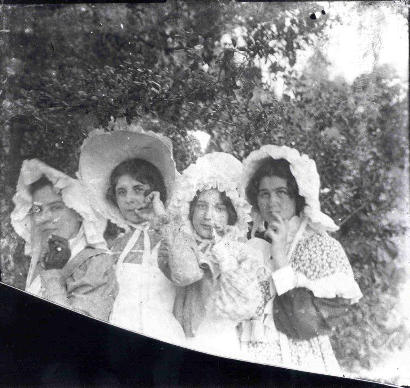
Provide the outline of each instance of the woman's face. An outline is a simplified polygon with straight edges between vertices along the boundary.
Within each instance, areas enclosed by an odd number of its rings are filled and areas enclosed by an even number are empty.
[[[201,237],[207,239],[212,239],[214,231],[220,235],[224,234],[228,223],[228,211],[226,206],[223,202],[219,191],[215,189],[203,190],[199,195],[193,210],[192,224],[197,234]]]
[[[140,215],[142,215],[151,210],[147,208],[147,204],[145,198],[150,191],[150,185],[142,183],[128,175],[121,175],[119,178],[115,187],[115,195],[118,207],[123,217],[128,221],[132,223],[140,223],[147,220]]]
[[[260,180],[257,199],[258,207],[263,220],[269,222],[274,220],[277,215],[281,216],[283,219],[288,220],[296,214],[296,202],[294,198],[290,196],[287,187],[287,183],[285,179],[275,176],[265,176]]]
[[[79,214],[72,209],[67,207],[63,201],[61,195],[50,185],[46,185],[36,190],[32,196],[33,205],[31,211],[33,224],[36,232],[40,234],[43,242],[46,242],[49,237],[53,234],[66,239],[71,239],[78,233],[81,226],[82,220]]]

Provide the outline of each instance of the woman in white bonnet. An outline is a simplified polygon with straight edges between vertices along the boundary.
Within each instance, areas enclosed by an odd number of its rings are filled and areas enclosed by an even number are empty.
[[[102,215],[125,231],[109,243],[111,251],[116,258],[116,272],[119,285],[119,292],[110,319],[111,323],[136,332],[169,342],[178,343],[184,339],[183,330],[172,313],[176,290],[175,286],[167,277],[169,273],[167,258],[168,252],[166,242],[163,237],[163,230],[168,220],[165,207],[172,193],[176,171],[172,153],[172,142],[165,137],[119,120],[114,123],[114,131],[110,132],[96,130],[85,140],[81,150],[79,169],[79,175],[94,200],[94,205]]]
[[[320,210],[319,195],[320,181],[315,162],[306,155],[302,155],[296,150],[285,146],[265,145],[250,154],[244,162],[243,184],[247,199],[253,208],[253,225],[249,244],[263,253],[266,272],[261,278],[261,286],[264,291],[265,301],[254,318],[242,324],[241,341],[244,349],[249,353],[252,360],[323,373],[339,374],[340,370],[331,346],[328,335],[340,317],[344,315],[351,304],[357,302],[362,295],[353,275],[348,259],[341,245],[327,233],[338,229],[332,220]]]
[[[168,259],[171,277],[174,283],[180,286],[175,300],[174,313],[184,330],[186,337],[186,345],[197,350],[230,357],[240,357],[239,339],[236,327],[239,322],[254,315],[257,307],[261,302],[261,295],[258,285],[256,272],[262,260],[258,253],[245,244],[248,226],[250,207],[239,194],[238,187],[242,171],[242,164],[231,155],[217,152],[204,155],[186,169],[178,179],[169,209],[173,219],[173,238],[170,238]]]
[[[26,291],[99,319],[108,320],[118,289],[113,264],[113,256],[108,253],[103,236],[106,221],[93,211],[82,185],[76,180],[36,159],[23,161],[17,186],[17,191],[13,199],[15,207],[11,215],[11,221],[15,230],[25,241],[25,252],[31,259],[26,285]]]

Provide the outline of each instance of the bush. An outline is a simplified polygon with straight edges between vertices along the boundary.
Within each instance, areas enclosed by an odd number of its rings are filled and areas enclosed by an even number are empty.
[[[11,201],[22,160],[36,157],[72,175],[76,171],[80,145],[92,127],[107,127],[112,117],[140,122],[145,128],[164,133],[173,140],[177,167],[181,171],[200,154],[198,143],[188,135],[188,130],[202,130],[212,135],[208,151],[217,150],[231,152],[241,160],[260,144],[272,143],[293,146],[316,160],[323,187],[321,200],[324,210],[342,227],[336,236],[346,249],[365,298],[345,318],[345,324],[335,330],[332,339],[339,362],[349,370],[359,367],[372,368],[385,354],[385,350],[396,348],[403,344],[406,333],[394,311],[401,276],[399,256],[395,252],[393,238],[403,232],[401,225],[392,221],[389,215],[397,204],[395,198],[401,194],[398,180],[405,155],[406,102],[390,68],[378,68],[348,84],[342,80],[328,80],[326,58],[318,51],[301,75],[294,70],[298,50],[324,37],[324,29],[331,21],[327,15],[316,20],[309,19],[312,4],[300,3],[297,8],[286,3],[268,4],[248,4],[229,2],[191,4],[171,1],[163,5],[96,5],[23,7],[4,7],[10,32],[1,40],[2,84],[7,86],[0,96],[3,109],[0,114],[2,124],[0,161],[2,281],[23,289],[28,267],[28,258],[24,257],[22,241],[16,237],[9,223]],[[289,92],[278,98],[263,81],[259,60],[268,61],[272,74],[284,77]],[[242,38],[231,35],[234,28],[242,32]]]

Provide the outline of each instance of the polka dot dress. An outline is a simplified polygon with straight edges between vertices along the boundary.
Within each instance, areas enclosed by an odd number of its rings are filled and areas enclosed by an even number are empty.
[[[251,341],[241,345],[252,360],[261,363],[285,366],[315,372],[323,373],[340,374],[340,369],[327,335],[318,336],[309,340],[294,340],[279,332],[273,326],[267,327],[265,324],[263,340]],[[297,245],[292,255],[290,264],[294,270],[303,273],[308,279],[315,280],[339,272],[353,275],[348,259],[340,243],[325,233],[316,233],[311,230],[307,230]],[[265,297],[265,305],[271,298],[269,290],[269,284],[261,284]],[[259,307],[258,312],[260,321],[263,307]]]

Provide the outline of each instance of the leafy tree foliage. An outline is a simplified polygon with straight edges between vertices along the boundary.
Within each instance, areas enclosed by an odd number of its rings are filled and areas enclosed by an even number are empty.
[[[177,168],[181,170],[191,163],[201,152],[197,141],[189,134],[189,130],[203,130],[212,136],[208,150],[230,151],[241,160],[260,144],[273,143],[294,146],[316,159],[324,189],[322,195],[323,208],[342,226],[338,236],[348,253],[365,298],[346,318],[346,325],[337,329],[332,337],[338,358],[345,367],[371,366],[384,355],[381,348],[398,346],[404,335],[398,319],[384,319],[391,314],[400,281],[399,263],[391,238],[401,232],[400,226],[388,221],[399,187],[391,166],[400,170],[405,151],[403,128],[407,121],[405,100],[390,68],[377,68],[371,73],[360,77],[351,85],[340,79],[329,80],[325,56],[317,51],[301,75],[294,70],[299,50],[324,38],[325,27],[334,20],[327,15],[312,21],[308,16],[319,9],[311,3],[298,3],[297,7],[289,3],[184,2],[170,1],[165,4],[146,4],[4,7],[6,16],[0,38],[3,89],[0,94],[2,131],[0,160],[2,281],[23,288],[29,261],[23,255],[23,244],[15,235],[9,223],[11,201],[22,160],[36,157],[70,174],[76,171],[80,145],[92,127],[109,127],[110,118],[121,118],[138,122],[145,128],[164,133],[173,140]],[[268,70],[272,76],[282,75],[287,87],[284,96],[275,96],[264,79]]]

